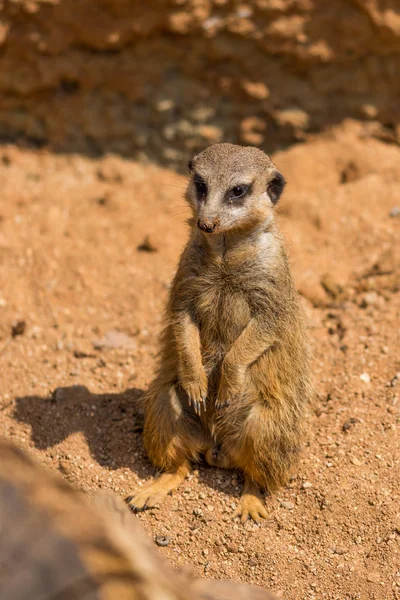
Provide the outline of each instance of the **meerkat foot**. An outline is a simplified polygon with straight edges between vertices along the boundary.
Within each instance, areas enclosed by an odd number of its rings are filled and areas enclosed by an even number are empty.
[[[189,464],[186,463],[175,470],[170,471],[162,474],[158,477],[144,485],[136,494],[127,497],[125,501],[129,508],[134,512],[140,512],[148,508],[151,508],[161,503],[172,491],[178,487],[181,482],[185,479],[186,475],[190,470]]]
[[[267,512],[264,505],[262,495],[260,489],[246,477],[243,492],[239,502],[239,506],[232,515],[232,518],[240,517],[241,522],[244,523],[250,518],[257,522],[263,519],[267,518]]]

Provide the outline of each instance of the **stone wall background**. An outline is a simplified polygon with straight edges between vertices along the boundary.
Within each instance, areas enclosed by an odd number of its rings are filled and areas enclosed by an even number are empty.
[[[0,141],[25,141],[38,146],[47,145],[56,151],[95,154],[114,152],[144,160],[149,159],[180,169],[186,162],[187,156],[208,144],[220,140],[259,145],[269,153],[350,117],[365,121],[365,131],[393,143],[400,142],[400,4],[398,0],[255,0],[251,2],[223,0],[0,0]]]

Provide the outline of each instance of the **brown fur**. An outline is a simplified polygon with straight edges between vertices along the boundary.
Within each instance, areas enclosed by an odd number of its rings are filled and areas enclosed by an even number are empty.
[[[215,144],[196,157],[191,164],[191,175],[187,195],[193,214],[189,241],[181,257],[171,290],[166,313],[166,326],[162,336],[159,368],[146,396],[144,441],[150,460],[167,472],[128,500],[137,511],[156,504],[182,480],[190,469],[190,464],[204,454],[210,464],[240,469],[245,474],[245,490],[237,513],[243,519],[265,517],[266,513],[260,499],[260,488],[272,492],[285,483],[299,453],[304,422],[305,406],[311,395],[308,359],[308,343],[298,297],[293,285],[286,254],[274,217],[274,206],[283,187],[283,179],[270,159],[260,150],[227,144]],[[243,184],[250,185],[248,193],[238,200],[231,197],[229,190]]]

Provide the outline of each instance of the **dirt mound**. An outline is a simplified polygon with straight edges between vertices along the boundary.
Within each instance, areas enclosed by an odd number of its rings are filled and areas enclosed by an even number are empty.
[[[330,3],[313,0],[255,0],[251,3],[232,0],[148,0],[144,2],[79,0],[10,0],[0,3],[0,137],[7,141],[20,137],[40,146],[48,144],[60,151],[80,151],[91,155],[111,151],[181,167],[186,164],[187,155],[215,141],[222,140],[261,146],[269,152],[350,117],[365,120],[368,131],[399,143],[400,49],[400,15],[397,0],[340,0]]]
[[[273,156],[289,182],[280,207],[280,221],[287,237],[295,277],[309,315],[314,345],[314,372],[318,395],[310,411],[308,442],[298,472],[288,487],[267,500],[268,520],[260,526],[249,522],[243,527],[229,520],[241,488],[235,473],[200,467],[163,506],[139,516],[149,533],[170,539],[163,551],[176,566],[192,563],[196,574],[217,579],[235,579],[266,586],[288,599],[399,599],[399,402],[400,376],[399,211],[399,148],[361,137],[359,127],[351,122],[330,134]],[[144,454],[141,437],[140,397],[151,377],[168,286],[187,233],[183,178],[169,171],[110,156],[95,161],[79,156],[27,151],[9,145],[0,151],[0,182],[2,193],[0,218],[0,434],[31,450],[41,461],[84,490],[112,489],[124,497],[155,472]]]

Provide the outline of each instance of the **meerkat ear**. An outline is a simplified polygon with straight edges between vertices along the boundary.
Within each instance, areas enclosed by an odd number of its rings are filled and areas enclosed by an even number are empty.
[[[268,183],[267,188],[267,192],[270,199],[273,204],[277,203],[282,193],[286,183],[286,181],[282,174],[278,171],[275,171],[272,178]]]

